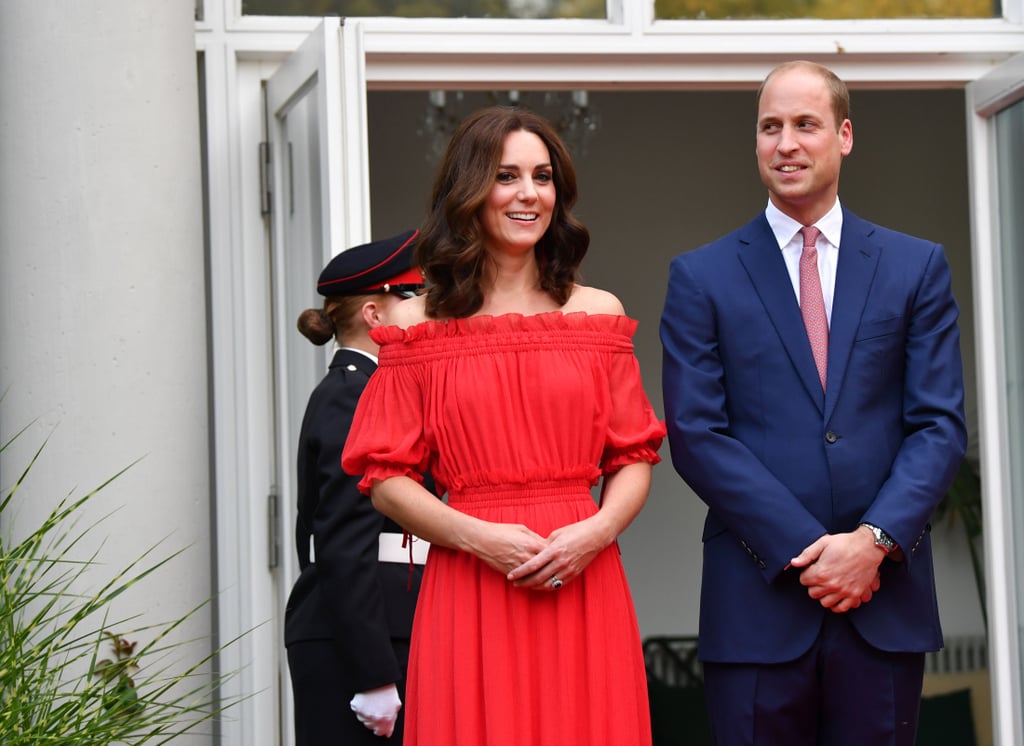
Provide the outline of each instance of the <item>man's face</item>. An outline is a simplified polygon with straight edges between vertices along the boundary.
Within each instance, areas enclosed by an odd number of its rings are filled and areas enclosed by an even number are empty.
[[[837,127],[827,86],[821,76],[808,69],[794,68],[775,74],[765,85],[758,106],[756,149],[760,176],[769,191],[772,202],[783,212],[806,225],[812,223],[826,213],[835,203],[842,159],[851,152],[853,143],[851,122],[846,118]]]

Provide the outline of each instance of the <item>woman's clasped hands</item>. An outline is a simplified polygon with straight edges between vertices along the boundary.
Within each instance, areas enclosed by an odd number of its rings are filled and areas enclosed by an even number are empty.
[[[556,529],[546,539],[522,524],[487,524],[486,539],[480,543],[475,553],[487,564],[502,573],[517,587],[537,590],[556,591],[580,575],[586,567],[609,542],[594,519],[585,520]]]

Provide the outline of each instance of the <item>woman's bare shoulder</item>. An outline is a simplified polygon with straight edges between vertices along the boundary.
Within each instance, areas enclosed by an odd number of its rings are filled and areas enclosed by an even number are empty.
[[[385,323],[403,328],[407,328],[418,323],[428,320],[425,311],[425,298],[421,296],[416,296],[411,298],[405,299],[391,307],[387,312],[385,318]]]
[[[562,310],[567,313],[580,311],[592,314],[624,315],[624,308],[620,300],[612,293],[599,288],[580,285],[575,285],[569,300]]]

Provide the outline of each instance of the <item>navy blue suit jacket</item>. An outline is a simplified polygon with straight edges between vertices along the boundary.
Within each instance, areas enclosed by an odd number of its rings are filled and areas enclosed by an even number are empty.
[[[865,521],[884,528],[905,551],[905,561],[883,561],[880,589],[869,602],[849,612],[850,621],[868,643],[882,650],[916,652],[938,649],[942,644],[933,573],[928,521],[961,462],[966,445],[957,306],[951,291],[950,272],[941,246],[869,223],[844,210],[829,342],[827,393],[822,391],[794,290],[780,250],[763,213],[741,229],[673,259],[662,323],[664,403],[673,462],[680,475],[707,505],[699,633],[701,659],[722,662],[772,663],[796,659],[814,642],[826,610],[798,582],[798,570],[786,568],[792,557],[826,533],[849,532]]]

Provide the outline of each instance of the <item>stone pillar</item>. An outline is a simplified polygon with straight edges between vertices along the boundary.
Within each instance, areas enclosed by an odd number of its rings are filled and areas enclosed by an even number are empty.
[[[206,341],[206,299],[196,61],[192,2],[173,1],[95,0],[85,3],[57,0],[4,0],[0,5],[0,393],[0,441],[29,424],[29,428],[0,460],[0,486],[5,494],[37,446],[50,438],[13,508],[3,511],[1,532],[28,526],[68,493],[83,494],[131,463],[126,473],[101,491],[90,509],[94,518],[119,509],[100,524],[93,537],[107,539],[100,556],[108,571],[119,568],[165,537],[159,554],[189,546],[185,553],[117,601],[121,615],[141,613],[138,625],[176,618],[209,596],[211,587],[208,371]],[[183,637],[204,637],[202,654],[209,651],[210,613],[203,611],[183,630]]]

